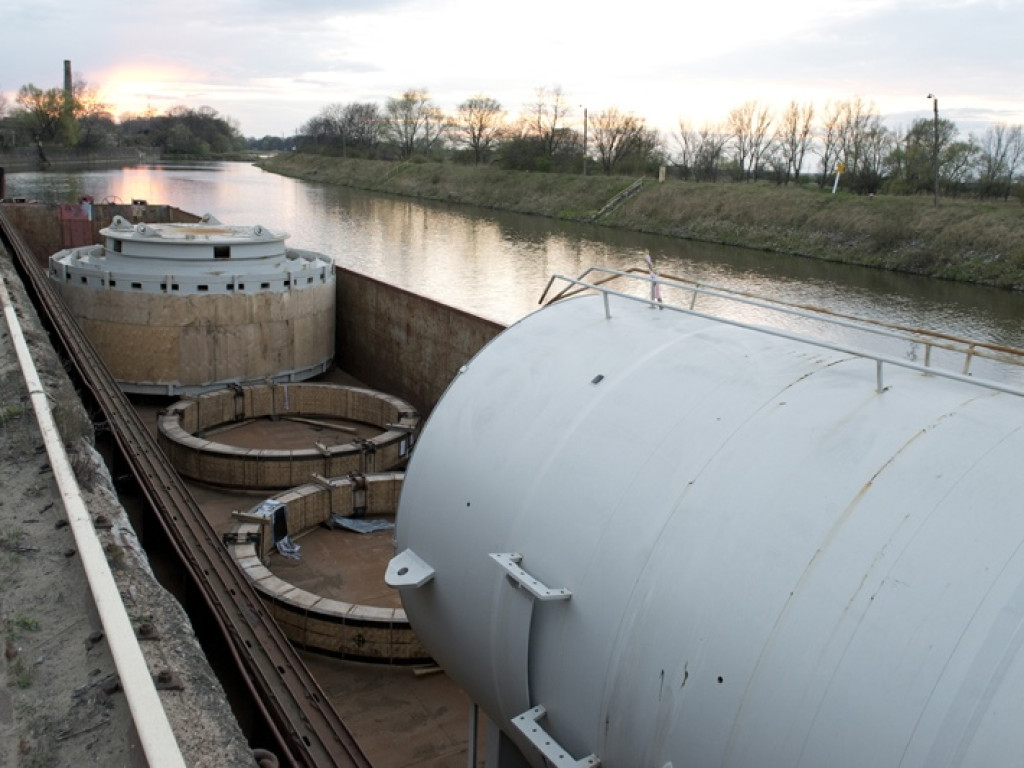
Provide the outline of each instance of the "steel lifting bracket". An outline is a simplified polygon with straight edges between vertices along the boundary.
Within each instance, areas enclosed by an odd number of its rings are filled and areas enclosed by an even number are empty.
[[[572,597],[571,590],[564,588],[552,588],[548,587],[532,576],[518,565],[524,557],[518,553],[491,553],[490,557],[504,570],[515,585],[524,589],[537,599],[543,601],[568,600]]]
[[[596,755],[592,754],[580,759],[575,759],[553,739],[549,733],[537,722],[546,715],[545,707],[538,705],[513,718],[511,722],[541,753],[547,761],[557,768],[595,768],[600,765],[601,761]]]
[[[406,549],[390,561],[385,574],[385,582],[391,587],[407,587],[418,588],[429,582],[434,578],[435,572],[433,568],[410,549]]]

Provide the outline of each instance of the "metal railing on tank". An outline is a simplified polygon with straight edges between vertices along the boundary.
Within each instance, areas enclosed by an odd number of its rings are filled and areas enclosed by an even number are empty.
[[[555,274],[550,278],[538,302],[543,305],[588,292],[602,294],[606,318],[612,318],[611,297],[648,305],[652,308],[682,313],[875,361],[877,391],[884,391],[883,366],[891,365],[1024,397],[1024,385],[1013,383],[1014,378],[1024,381],[1024,350],[960,337],[931,330],[910,328],[878,320],[856,317],[809,305],[799,305],[671,276],[655,274],[646,269],[617,270],[603,267],[590,267],[576,278]],[[978,359],[994,364],[993,371],[1005,370],[1009,382],[976,376],[972,367]],[[880,341],[884,347],[901,349],[905,357],[868,349],[871,340]],[[846,341],[851,337],[867,340],[867,344],[859,345]],[[566,283],[560,290],[547,298],[556,283]],[[755,317],[764,322],[753,322],[745,318]],[[818,327],[818,336],[811,334]]]

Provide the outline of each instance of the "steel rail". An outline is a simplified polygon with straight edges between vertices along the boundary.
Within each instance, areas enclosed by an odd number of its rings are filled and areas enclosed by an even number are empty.
[[[970,358],[983,356],[977,349],[983,344],[958,339],[966,348],[942,347],[964,355],[965,361],[962,374],[931,365],[927,354],[923,364],[845,344],[762,325],[758,325],[696,310],[691,303],[689,307],[663,302],[659,299],[643,297],[608,288],[609,280],[589,282],[584,279],[555,274],[551,277],[542,296],[542,302],[556,281],[564,282],[568,285],[547,303],[553,303],[561,299],[588,291],[602,295],[605,317],[611,318],[609,298],[613,296],[630,302],[644,304],[654,308],[692,316],[873,361],[876,366],[877,391],[884,391],[882,370],[885,365],[911,370],[930,376],[948,379],[1024,398],[1024,388],[969,375]],[[783,305],[778,308],[767,302],[729,296],[727,292],[713,291],[704,287],[685,286],[685,290],[703,293],[814,320],[828,321],[834,325],[901,340],[908,343],[943,346],[935,342],[907,337],[903,333],[882,327],[863,328],[857,323],[842,317],[816,316],[813,310],[798,309]],[[988,359],[1019,368],[1024,367],[1024,351],[1000,346],[1000,355],[987,355]],[[664,279],[599,268],[591,268],[584,275],[594,271],[637,280],[654,285],[668,285]]]
[[[932,348],[965,355],[965,366],[969,366],[970,358],[976,357],[1024,367],[1024,351],[1013,347],[969,339],[942,332],[896,324],[873,318],[855,316],[808,304],[795,304],[776,299],[770,299],[748,292],[685,279],[666,274],[653,274],[645,269],[616,270],[597,266],[587,269],[574,280],[560,275],[551,276],[537,304],[544,304],[548,293],[557,281],[564,280],[568,284],[546,302],[552,303],[589,289],[604,290],[603,286],[621,278],[643,282],[653,291],[655,286],[690,293],[689,310],[695,311],[697,296],[704,296],[721,299],[781,314],[789,315],[912,344],[918,344],[926,347],[926,358]],[[586,280],[591,273],[602,275],[599,279]],[[662,308],[680,308],[664,302]]]
[[[370,767],[370,763],[248,580],[231,558],[187,487],[166,459],[156,442],[69,311],[20,235],[0,209],[0,234],[14,255],[40,307],[74,365],[81,380],[103,410],[111,430],[135,478],[189,576],[209,608],[253,700],[270,729],[282,765]]]

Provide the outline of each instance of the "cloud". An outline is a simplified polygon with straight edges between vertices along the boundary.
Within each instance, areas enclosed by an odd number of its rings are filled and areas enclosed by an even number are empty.
[[[0,0],[5,29],[5,65],[0,84],[9,94],[27,82],[50,88],[62,83],[62,58],[71,59],[77,75],[98,86],[115,77],[158,105],[190,98],[237,119],[246,133],[289,132],[331,102],[382,101],[410,87],[424,87],[442,107],[450,109],[477,92],[496,98],[515,115],[540,86],[561,86],[573,107],[630,109],[663,129],[683,115],[695,121],[724,119],[729,110],[753,98],[781,107],[793,99],[819,103],[859,95],[891,114],[926,113],[928,91],[937,92],[945,115],[959,110],[1024,117],[1024,53],[1015,38],[1024,27],[1024,2],[989,0],[734,0],[728,6],[636,0],[610,14],[582,4],[532,0],[500,5],[473,0],[180,0],[171,12],[153,2],[69,4],[46,0],[17,4]]]
[[[833,86],[836,99],[846,97],[854,91],[868,98],[896,93],[924,97],[930,90],[960,97],[974,94],[983,98],[1013,94],[1016,99],[1024,89],[1021,75],[1024,56],[1019,45],[1020,30],[1024,28],[1024,5],[992,3],[933,3],[926,6],[907,4],[880,9],[870,15],[823,25],[810,34],[793,39],[767,41],[738,55],[719,57],[708,61],[709,67],[721,81],[749,80],[767,83],[779,82],[823,90]]]

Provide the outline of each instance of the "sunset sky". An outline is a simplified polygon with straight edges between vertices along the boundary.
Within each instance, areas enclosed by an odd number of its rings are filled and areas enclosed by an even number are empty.
[[[737,0],[713,2],[526,0],[500,4],[483,0],[185,0],[171,3],[43,0],[0,0],[0,87],[11,102],[19,87],[30,82],[44,89],[63,85],[63,60],[70,59],[75,76],[97,87],[115,115],[174,106],[209,106],[236,121],[245,136],[289,135],[327,104],[371,101],[379,104],[409,88],[424,88],[438,105],[449,110],[478,92],[496,98],[513,117],[534,99],[536,88],[560,86],[579,120],[584,106],[593,114],[611,106],[645,117],[650,125],[671,133],[682,118],[695,125],[724,120],[729,111],[752,99],[779,109],[793,99],[817,105],[858,96],[875,106],[890,125],[907,127],[915,118],[931,117],[930,91],[938,96],[940,115],[956,121],[963,131],[979,132],[996,122],[1024,123],[1024,0]]]

